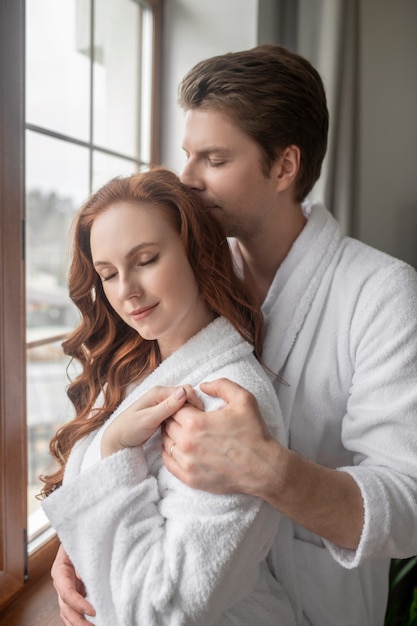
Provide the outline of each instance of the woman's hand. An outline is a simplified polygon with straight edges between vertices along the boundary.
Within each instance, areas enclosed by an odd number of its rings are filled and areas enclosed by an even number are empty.
[[[187,403],[202,410],[202,405],[194,389],[189,384],[182,387],[155,387],[142,396],[123,412],[105,429],[101,445],[102,458],[108,456],[124,448],[139,446],[146,442],[165,420],[176,412]]]

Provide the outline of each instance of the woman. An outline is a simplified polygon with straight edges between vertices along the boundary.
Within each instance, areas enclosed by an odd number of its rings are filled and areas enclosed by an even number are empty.
[[[280,515],[260,499],[243,495],[219,496],[188,488],[167,471],[161,458],[161,428],[166,419],[187,402],[211,411],[224,402],[204,394],[204,383],[226,376],[254,393],[272,435],[283,439],[284,427],[273,388],[259,360],[262,342],[262,316],[235,275],[227,242],[217,222],[173,173],[160,169],[111,181],[89,199],[77,216],[69,281],[70,296],[82,314],[80,324],[63,345],[66,353],[80,362],[83,371],[69,387],[68,394],[75,407],[76,418],[58,432],[50,446],[59,468],[55,474],[44,478],[44,508],[85,585],[96,614],[95,624],[102,625],[227,624],[296,624],[286,593],[271,574],[265,560],[278,526]],[[168,445],[166,452],[175,458],[175,445]]]

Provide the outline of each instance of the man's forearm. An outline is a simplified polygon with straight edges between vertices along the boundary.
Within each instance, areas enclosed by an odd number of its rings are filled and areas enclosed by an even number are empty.
[[[292,520],[324,538],[344,548],[356,549],[359,543],[362,531],[364,518],[363,500],[358,485],[348,473],[330,469],[303,458],[294,452],[283,448],[279,443],[270,440],[262,454],[263,462],[259,464],[259,489],[255,495],[260,496]]]

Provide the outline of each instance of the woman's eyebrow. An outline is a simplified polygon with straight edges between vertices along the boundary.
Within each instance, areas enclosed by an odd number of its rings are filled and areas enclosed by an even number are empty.
[[[139,251],[145,248],[155,246],[158,244],[155,242],[143,242],[133,247],[127,254],[127,258],[131,258],[133,256]]]
[[[127,253],[126,258],[130,258],[136,254],[139,251],[145,248],[155,246],[158,244],[155,242],[143,242],[135,246]],[[99,260],[98,260],[94,262],[94,267],[99,267],[99,266],[111,264],[109,261]]]

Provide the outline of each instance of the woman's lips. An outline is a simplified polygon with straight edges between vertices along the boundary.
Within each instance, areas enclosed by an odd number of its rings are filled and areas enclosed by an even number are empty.
[[[158,303],[156,303],[156,304],[134,310],[130,313],[130,315],[134,321],[138,321],[146,317],[151,314],[158,305]]]

